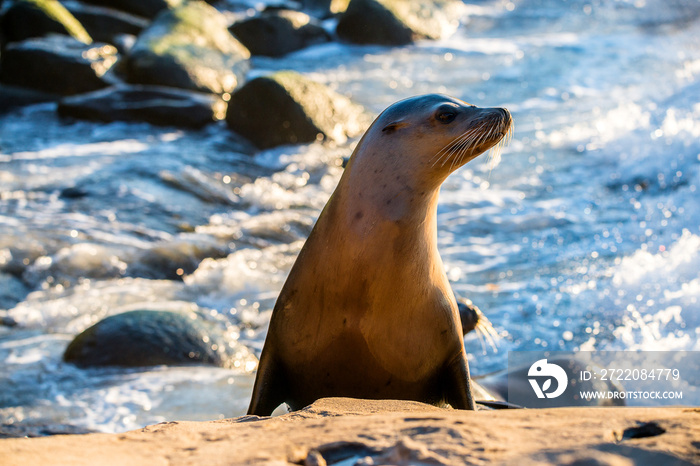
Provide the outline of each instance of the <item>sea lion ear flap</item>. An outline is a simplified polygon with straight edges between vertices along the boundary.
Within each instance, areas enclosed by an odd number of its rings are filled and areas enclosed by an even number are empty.
[[[400,120],[398,121],[394,121],[388,124],[382,128],[382,132],[390,134],[399,129],[408,125],[409,124],[405,122]]]

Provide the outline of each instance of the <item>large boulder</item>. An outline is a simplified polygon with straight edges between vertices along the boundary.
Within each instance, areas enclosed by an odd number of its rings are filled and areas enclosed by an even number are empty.
[[[330,36],[317,21],[312,19],[305,13],[288,10],[274,10],[264,12],[258,16],[242,21],[233,24],[229,29],[253,55],[260,55],[274,57],[279,57],[315,44],[330,41]]]
[[[267,148],[287,144],[305,143],[322,140],[341,143],[352,137],[358,136],[371,124],[371,118],[360,105],[320,84],[291,71],[282,71],[272,75],[253,79],[231,96],[225,121],[231,129],[247,139],[260,148]]]
[[[158,125],[169,125],[181,127],[199,128],[223,118],[226,104],[216,95],[200,93],[159,86],[128,86],[122,85],[80,95],[64,98],[59,102],[58,111],[60,116],[101,121],[143,121]]]
[[[140,36],[127,57],[126,69],[129,81],[134,83],[162,85],[218,94],[230,93],[241,83],[248,69],[249,51],[227,30],[227,22],[223,14],[202,1],[193,1],[174,9],[163,12],[154,21]]]
[[[150,19],[154,18],[157,14],[164,10],[176,7],[182,4],[185,0],[83,0],[85,3],[112,8]]]
[[[181,312],[146,310],[137,310],[110,316],[82,332],[69,344],[64,354],[64,360],[83,368],[111,366],[128,367],[142,367],[160,365],[202,364],[223,367],[233,367],[244,351],[231,336],[215,323],[204,320],[191,312]]]
[[[69,95],[92,91],[109,85],[104,75],[118,59],[116,48],[110,45],[97,43],[87,45],[69,36],[55,35],[46,38],[35,38],[8,44],[2,55],[2,66],[0,70],[0,81],[4,83],[62,95]]]
[[[94,40],[114,44],[117,42],[117,37],[124,34],[132,35],[136,36],[151,23],[147,19],[124,12],[110,8],[85,4],[75,1],[66,1],[64,4],[68,11],[79,21]]]
[[[347,41],[360,44],[403,45],[408,44],[417,39],[438,39],[456,28],[460,9],[463,5],[462,1],[448,0],[351,0],[345,12],[339,20],[336,31],[340,38]]]
[[[57,0],[15,0],[0,18],[0,31],[2,31],[3,43],[19,41],[35,37],[40,37],[53,33],[68,35],[86,44],[90,44],[93,40],[77,19]]]

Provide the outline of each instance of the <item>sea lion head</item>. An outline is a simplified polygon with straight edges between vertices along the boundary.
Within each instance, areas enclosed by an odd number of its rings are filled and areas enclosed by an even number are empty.
[[[424,187],[438,188],[449,174],[479,155],[495,146],[511,133],[512,119],[508,110],[503,108],[480,108],[455,98],[438,94],[430,94],[405,99],[390,106],[375,120],[356,150],[351,164],[368,165],[362,168],[384,169],[388,167],[394,172],[428,185]]]

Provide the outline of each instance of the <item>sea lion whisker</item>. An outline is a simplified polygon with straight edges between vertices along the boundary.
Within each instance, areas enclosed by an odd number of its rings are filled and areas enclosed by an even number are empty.
[[[460,144],[455,152],[459,155],[452,157],[452,162],[449,169],[453,169],[456,166],[460,166],[463,159],[466,155],[468,149],[474,146],[474,140],[477,135],[473,134],[468,138],[464,139]]]
[[[460,143],[460,140],[465,138],[466,137],[471,134],[473,134],[479,130],[479,126],[473,126],[467,130],[453,140],[448,146],[452,146]]]
[[[479,130],[471,139],[467,141],[461,146],[462,152],[460,159],[460,165],[462,160],[466,155],[467,151],[472,148],[481,145],[484,141],[488,140],[487,134],[483,132],[488,125],[488,121],[483,120],[480,125],[475,128]]]
[[[462,144],[463,141],[476,132],[480,128],[473,127],[458,136],[445,146],[442,150],[437,153],[439,154],[443,152],[443,151],[450,152],[456,147]]]
[[[478,147],[479,146],[488,139],[487,138],[488,133],[486,132],[480,134],[474,143],[474,146]]]
[[[477,323],[475,328],[478,334],[482,335],[484,339],[489,345],[494,352],[498,352],[498,341],[500,337],[493,327],[490,321],[486,320],[486,323],[481,320]],[[486,318],[482,316],[483,320]]]
[[[478,145],[477,141],[480,137],[478,131],[472,134],[470,138],[462,142],[459,149],[459,156],[454,159],[458,159],[457,166],[461,166],[463,160],[466,156],[469,150],[470,149]],[[480,130],[484,127],[481,125],[474,129]]]
[[[473,132],[470,132],[467,136],[462,139],[452,150],[450,161],[451,161],[450,168],[451,169],[453,168],[456,160],[459,156],[465,149],[465,148],[469,146],[471,139],[473,139]],[[444,160],[442,164],[443,166],[447,160]]]
[[[482,350],[482,354],[485,355],[487,354],[486,346],[485,342],[484,337],[480,331],[478,331],[478,326],[475,328],[477,329],[476,334],[478,340],[480,344]]]
[[[442,166],[444,166],[445,161],[453,154],[463,146],[466,141],[474,134],[477,128],[471,128],[471,129],[457,137],[449,143],[432,158],[436,158],[432,166],[434,167],[439,162],[443,160]]]
[[[508,145],[512,139],[513,133],[513,124],[511,123],[506,131],[506,133],[499,141],[491,150],[489,159],[490,163],[490,170],[493,170],[500,162],[502,152],[504,147]],[[498,126],[499,128],[506,122],[502,118]]]
[[[498,346],[498,341],[500,341],[501,337],[501,336],[495,329],[489,320],[488,325],[485,325],[485,327],[486,331],[490,334]]]
[[[474,129],[467,131],[456,138],[449,144],[437,154],[441,154],[440,159],[447,154],[451,154],[462,144],[464,140],[468,139],[473,130]]]
[[[485,127],[485,125],[483,122],[475,126],[467,133],[470,137],[471,138],[466,138],[462,141],[461,142],[460,146],[469,145],[473,143],[471,142],[466,142],[470,139],[473,139],[472,140],[481,135]]]
[[[459,142],[468,132],[463,133],[455,138],[447,144],[429,160],[434,160],[432,167],[434,167],[443,157],[447,156],[452,152],[454,148]]]
[[[490,171],[497,165],[500,160],[500,150],[502,138],[489,150],[489,159]],[[498,126],[493,126],[489,132],[489,139],[494,136],[494,133],[496,133],[497,128],[500,128],[502,122],[499,122]]]

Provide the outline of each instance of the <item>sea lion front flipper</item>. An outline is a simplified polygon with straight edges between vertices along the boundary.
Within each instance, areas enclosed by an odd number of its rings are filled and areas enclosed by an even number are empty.
[[[455,358],[446,366],[442,376],[442,382],[444,389],[445,401],[451,405],[454,409],[475,410],[476,408],[472,393],[469,372],[468,363],[465,355],[461,352],[460,357]]]
[[[281,403],[285,402],[286,394],[284,391],[284,373],[273,352],[268,348],[264,346],[260,359],[250,404],[247,415],[269,416]]]

